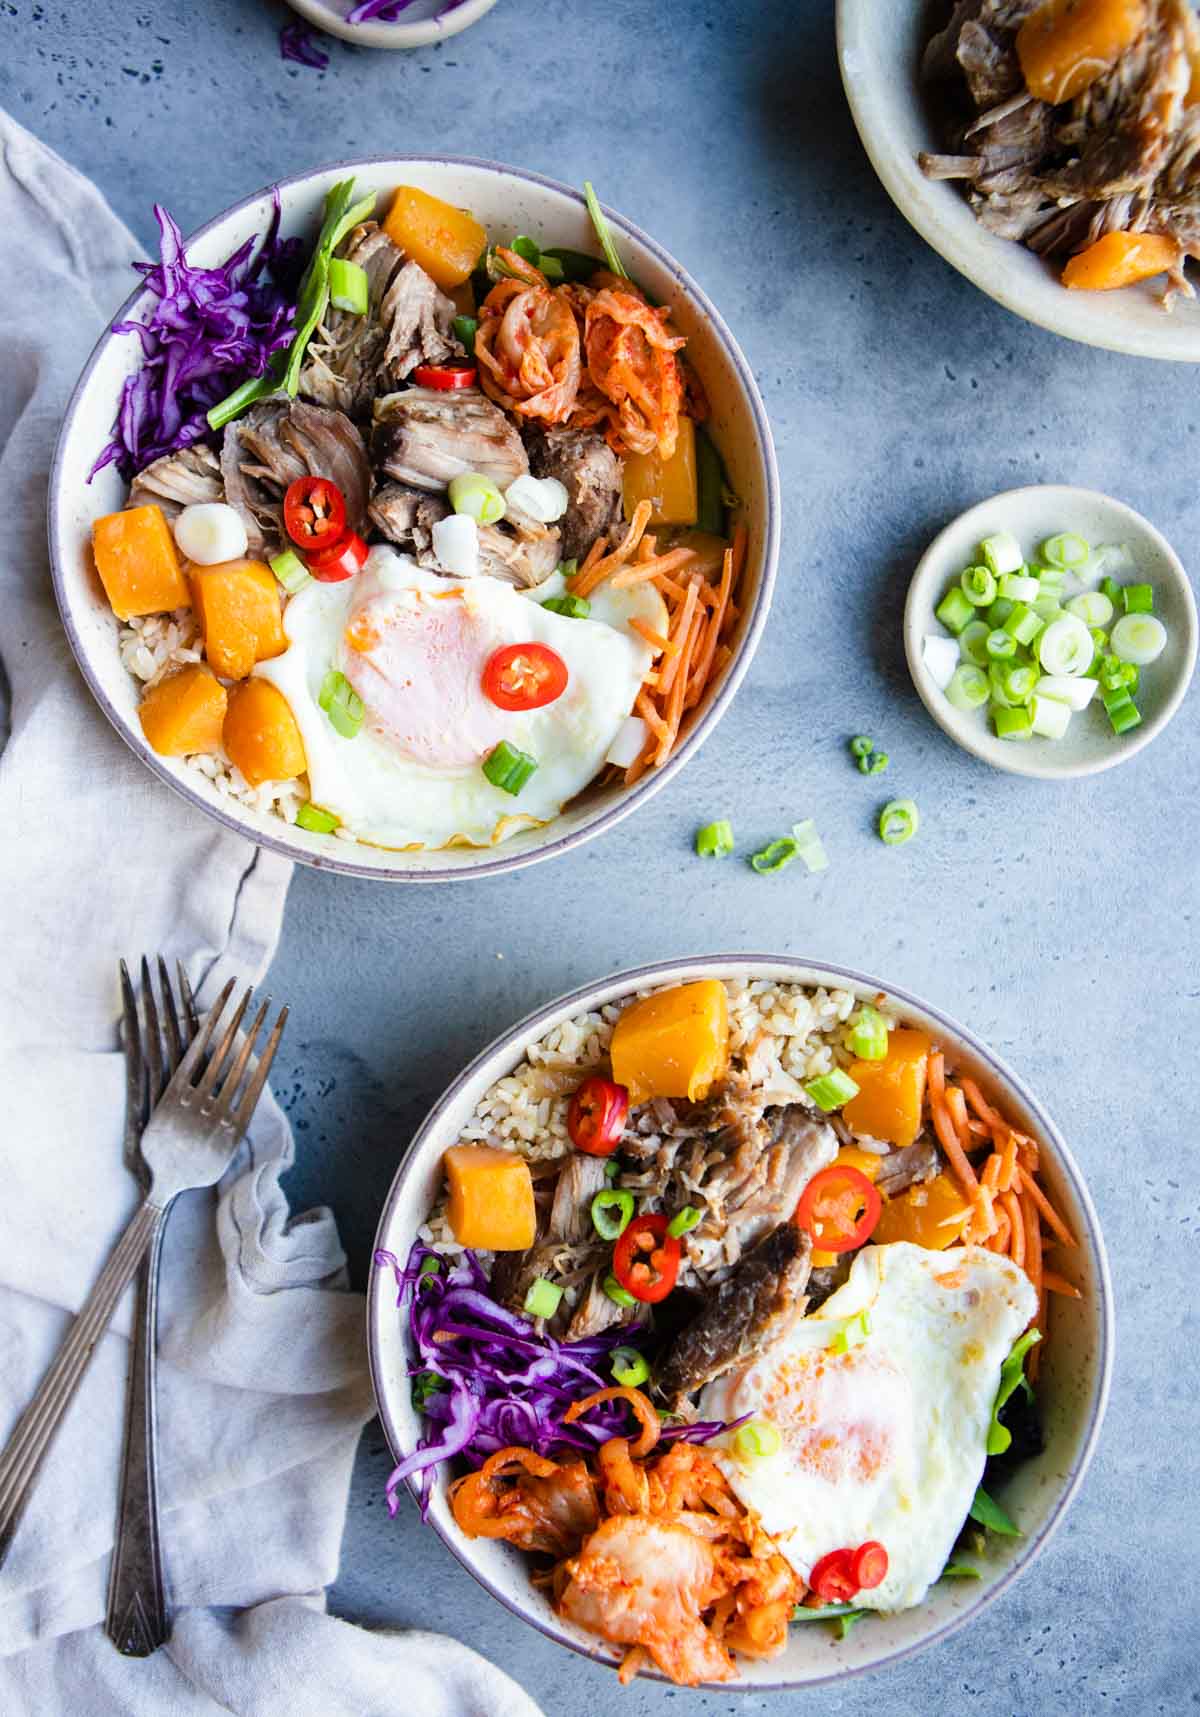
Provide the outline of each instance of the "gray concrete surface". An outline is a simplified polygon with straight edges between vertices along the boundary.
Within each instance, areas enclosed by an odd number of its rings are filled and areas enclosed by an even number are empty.
[[[364,1437],[333,1605],[350,1618],[448,1629],[515,1673],[554,1715],[791,1712],[843,1717],[887,1709],[897,1717],[1182,1713],[1200,1704],[1197,1580],[1196,1058],[1200,1027],[1196,910],[1197,695],[1153,748],[1122,769],[1077,785],[1049,786],[999,775],[954,749],[922,712],[904,669],[898,621],[908,571],[934,530],[962,506],[1021,481],[1070,481],[1107,489],[1144,511],[1190,560],[1197,521],[1195,371],[1087,351],[1022,324],[952,273],[896,215],[862,155],[839,90],[829,3],[506,0],[463,38],[407,57],[331,46],[325,74],[284,65],[276,48],[285,8],[252,0],[0,1],[0,101],[96,180],[144,241],[158,198],[189,228],[274,176],[351,154],[428,149],[489,155],[599,188],[687,263],[724,311],[761,379],[777,437],[786,503],[785,545],[774,615],[737,707],[687,773],[616,833],[560,862],[491,883],[406,891],[297,872],[274,981],[295,1010],[280,1087],[298,1132],[292,1199],[333,1204],[361,1283],[378,1209],[395,1165],[426,1106],[467,1057],[516,1016],[578,982],[648,958],[711,950],[772,949],[846,961],[915,989],[970,1023],[1031,1079],[1053,1108],[1089,1176],[1109,1241],[1120,1312],[1116,1383],[1101,1452],[1068,1522],[1040,1563],[966,1633],[886,1674],[793,1699],[629,1689],[522,1628],[480,1591],[408,1509],[392,1524],[381,1499],[389,1462],[377,1427]],[[756,845],[802,815],[816,817],[833,860],[826,875],[759,879],[741,864],[703,865],[689,855],[693,827],[724,814]],[[869,730],[892,754],[887,790],[915,796],[924,815],[920,839],[899,852],[871,834],[880,792],[847,762],[846,736]]]

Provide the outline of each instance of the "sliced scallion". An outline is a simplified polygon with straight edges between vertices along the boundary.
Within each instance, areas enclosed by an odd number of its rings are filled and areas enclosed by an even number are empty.
[[[958,639],[959,648],[962,658],[976,666],[983,667],[987,661],[986,643],[990,630],[986,620],[974,620],[965,627]]]
[[[804,1086],[804,1090],[814,1104],[824,1112],[828,1113],[840,1108],[858,1094],[860,1088],[849,1075],[839,1068],[831,1072],[808,1081]]]
[[[1008,599],[999,598],[988,609],[985,617],[989,626],[994,629],[1002,627],[1013,611],[1015,603]]]
[[[901,799],[888,802],[881,811],[878,822],[879,837],[888,845],[903,845],[915,836],[919,827],[919,813],[915,802],[910,799]]]
[[[724,818],[713,822],[698,830],[695,837],[695,851],[699,856],[714,857],[722,857],[734,852],[735,843],[731,823]]]
[[[365,713],[363,702],[353,689],[345,675],[338,670],[330,670],[324,678],[318,696],[319,707],[325,712],[331,725],[340,736],[346,739],[353,739],[360,731]]]
[[[602,1285],[604,1294],[614,1303],[627,1309],[634,1307],[637,1303],[635,1297],[631,1294],[620,1284],[615,1275],[610,1272],[606,1277]]]
[[[1124,585],[1121,591],[1124,614],[1150,614],[1153,609],[1153,587],[1147,583]]]
[[[518,795],[537,769],[538,765],[535,758],[513,746],[507,741],[501,741],[482,763],[482,771],[487,780],[502,791],[514,796]]]
[[[591,605],[587,599],[568,594],[544,599],[540,605],[548,610],[572,619],[585,619],[589,617]]]
[[[749,857],[751,867],[757,874],[764,875],[777,873],[798,856],[799,849],[798,844],[793,837],[780,837]]]
[[[945,595],[935,610],[935,616],[948,630],[957,636],[974,617],[975,608],[960,586],[954,585]]]
[[[994,709],[993,718],[997,735],[1002,738],[1012,740],[1022,740],[1030,738],[1033,730],[1032,717],[1029,710],[1024,707],[1005,707],[1001,706]]]
[[[1075,533],[1063,532],[1046,539],[1042,544],[1040,551],[1042,559],[1052,566],[1068,570],[1083,566],[1089,558],[1090,550],[1087,541]]]
[[[620,1346],[613,1349],[610,1358],[611,1373],[616,1383],[622,1387],[635,1388],[646,1382],[650,1375],[650,1368],[643,1354],[631,1347]]]
[[[739,1428],[734,1434],[732,1447],[735,1453],[743,1460],[752,1461],[771,1457],[779,1453],[782,1448],[782,1438],[776,1426],[767,1420],[753,1420]]]
[[[1088,628],[1082,620],[1072,615],[1066,615],[1046,626],[1037,641],[1037,655],[1046,674],[1073,676],[1083,674],[1091,665],[1094,655],[1094,645]]]
[[[830,1343],[830,1350],[836,1355],[845,1354],[853,1347],[864,1343],[870,1333],[870,1321],[868,1312],[864,1310],[849,1318]]]
[[[668,1235],[673,1238],[678,1238],[695,1228],[701,1220],[702,1214],[700,1210],[690,1205],[685,1205],[673,1216],[668,1224],[667,1231]]]
[[[849,1034],[848,1045],[855,1057],[861,1060],[882,1060],[886,1058],[888,1049],[888,1026],[884,1017],[872,1004],[864,1003],[860,1007],[856,1020]]]
[[[1016,603],[1032,604],[1041,595],[1041,587],[1038,579],[1021,572],[1002,575],[998,582],[999,595]]]
[[[553,1316],[557,1310],[563,1296],[563,1288],[543,1277],[538,1277],[531,1284],[524,1300],[524,1312],[531,1317],[547,1319]]]
[[[296,814],[296,826],[313,833],[333,833],[339,825],[339,820],[336,816],[311,802],[306,802],[299,807]]]
[[[1066,612],[1080,619],[1090,628],[1101,628],[1107,626],[1113,617],[1114,606],[1110,599],[1101,591],[1090,591],[1070,598],[1065,605]]]
[[[1007,660],[1015,656],[1018,648],[1016,639],[1001,626],[989,633],[985,642],[985,654],[990,663]]]
[[[1067,703],[1038,693],[1031,700],[1029,706],[1033,734],[1053,740],[1062,739],[1066,734],[1071,718],[1071,709]]]
[[[998,577],[1006,573],[1017,573],[1024,564],[1024,557],[1017,539],[1010,532],[999,532],[983,540],[980,546],[982,557],[993,574]]]
[[[591,1216],[596,1231],[605,1241],[614,1241],[622,1234],[632,1218],[634,1210],[634,1195],[625,1189],[608,1188],[597,1193],[591,1202]]]
[[[361,266],[344,258],[332,257],[329,264],[329,283],[330,303],[336,309],[358,316],[366,315],[369,308],[369,283],[367,274]]]
[[[597,237],[610,271],[621,278],[629,278],[618,253],[608,225],[591,182],[585,180],[584,185],[585,203]]]
[[[968,601],[975,607],[987,607],[996,599],[998,587],[996,577],[987,566],[979,565],[966,568],[960,576],[960,586]]]
[[[1113,652],[1124,662],[1145,666],[1154,662],[1162,653],[1166,646],[1168,637],[1166,629],[1158,617],[1142,612],[1124,614],[1112,628],[1111,645]]]
[[[475,352],[475,340],[479,325],[476,317],[465,315],[459,315],[454,317],[451,324],[453,333],[463,347],[468,357],[473,357]]]
[[[311,576],[297,554],[292,549],[287,549],[270,560],[269,566],[276,579],[289,595],[294,595],[311,581]]]
[[[857,759],[868,757],[874,748],[874,741],[867,735],[857,735],[850,742],[850,754]]]
[[[505,517],[506,503],[504,496],[493,481],[477,473],[465,473],[452,478],[448,486],[449,500],[454,513],[469,516],[482,526],[495,524]]]
[[[806,819],[793,826],[792,834],[797,846],[797,853],[811,874],[828,869],[829,861],[823,843],[812,819]]]
[[[946,697],[953,707],[964,711],[977,708],[986,702],[989,694],[989,679],[983,669],[970,662],[959,665],[946,690]]]

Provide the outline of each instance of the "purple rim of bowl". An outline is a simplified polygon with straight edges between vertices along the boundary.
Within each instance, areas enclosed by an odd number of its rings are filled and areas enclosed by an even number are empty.
[[[1049,1114],[1008,1065],[956,1019],[911,993],[851,968],[785,955],[730,954],[665,960],[617,974],[572,991],[531,1013],[484,1048],[441,1095],[410,1142],[387,1195],[374,1240],[367,1292],[367,1345],[373,1392],[390,1450],[398,1463],[406,1453],[388,1407],[375,1331],[377,1300],[391,1281],[373,1260],[421,1144],[440,1127],[444,1114],[480,1068],[504,1046],[517,1052],[540,1036],[554,1017],[587,1009],[596,995],[619,983],[629,993],[668,974],[684,979],[710,975],[753,977],[768,967],[792,968],[797,975],[816,973],[869,993],[882,991],[890,1000],[931,1016],[1017,1091],[1042,1131],[1085,1219],[1099,1290],[1098,1384],[1078,1452],[1048,1518],[1004,1573],[969,1607],[923,1639],[889,1652],[873,1662],[798,1681],[700,1683],[698,1688],[728,1693],[762,1693],[806,1690],[845,1681],[899,1662],[945,1639],[979,1615],[1033,1563],[1059,1527],[1090,1466],[1106,1410],[1111,1382],[1114,1339],[1111,1278],[1097,1213],[1077,1165]],[[434,1531],[475,1581],[515,1616],[556,1643],[591,1661],[616,1664],[620,1660],[601,1648],[593,1650],[560,1635],[497,1589],[485,1576],[462,1561],[456,1543],[437,1521],[430,1521]],[[419,1484],[412,1477],[406,1483],[414,1501],[419,1500]],[[641,1671],[643,1678],[667,1682],[661,1671]]]
[[[102,352],[112,337],[111,324],[129,318],[145,294],[144,285],[135,289],[116,312],[93,349],[71,395],[55,447],[48,488],[48,537],[53,589],[66,635],[78,666],[100,708],[129,748],[160,780],[209,817],[259,846],[310,867],[373,880],[424,883],[467,880],[510,872],[559,855],[611,829],[667,784],[710,736],[732,702],[751,663],[767,620],[776,577],[780,542],[780,484],[773,439],[761,393],[738,343],[705,292],[667,251],[634,223],[602,204],[609,222],[644,246],[676,282],[682,294],[703,314],[728,356],[751,411],[765,471],[763,565],[756,596],[725,679],[675,753],[662,767],[651,772],[592,822],[531,852],[516,852],[471,866],[419,869],[368,866],[336,856],[300,850],[281,837],[251,829],[238,816],[207,801],[185,781],[175,777],[126,725],[92,672],[70,614],[60,564],[66,563],[58,527],[63,451],[71,435],[79,402]],[[330,173],[409,164],[474,168],[537,185],[584,206],[584,197],[570,186],[547,176],[480,157],[409,155],[359,157],[327,163],[303,173],[279,179],[240,200],[189,235],[188,247],[230,218],[254,207],[275,187],[284,192]]]

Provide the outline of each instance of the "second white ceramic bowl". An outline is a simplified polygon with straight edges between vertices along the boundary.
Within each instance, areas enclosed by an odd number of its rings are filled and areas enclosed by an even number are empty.
[[[837,0],[838,51],[845,90],[860,137],[879,178],[899,210],[928,243],[969,280],[1014,313],[1049,330],[1084,343],[1134,355],[1195,362],[1200,360],[1200,300],[1176,300],[1170,314],[1163,309],[1156,284],[1147,283],[1113,292],[1068,291],[1059,282],[1056,269],[1017,242],[997,237],[978,224],[958,184],[928,180],[917,163],[920,150],[942,150],[923,98],[918,69],[933,9],[921,0]]]
[[[138,719],[139,688],[118,659],[117,626],[96,575],[90,548],[91,522],[124,504],[126,487],[111,465],[88,484],[88,473],[108,440],[123,382],[137,364],[141,345],[131,337],[103,333],[71,398],[59,437],[50,479],[49,537],[55,591],[70,645],[103,712],[153,774],[229,828],[294,860],[343,874],[407,881],[436,881],[501,873],[559,854],[612,827],[676,775],[714,729],[749,666],[767,617],[779,551],[779,482],[771,434],[759,389],[738,344],[705,294],[676,261],[650,237],[611,210],[605,210],[631,273],[656,300],[669,305],[710,402],[709,428],[743,507],[750,535],[730,659],[670,761],[635,784],[589,788],[552,822],[494,847],[396,853],[310,833],[222,796],[207,778],[180,760],[159,757],[147,744]],[[472,158],[398,156],[337,162],[279,183],[284,233],[317,234],[324,197],[334,183],[353,174],[360,192],[386,193],[401,183],[414,184],[457,206],[470,208],[492,235],[528,233],[543,242],[596,252],[594,234],[580,193],[539,175]],[[188,256],[198,264],[216,266],[248,238],[265,231],[272,213],[270,186],[216,217],[187,241]],[[139,288],[121,308],[113,321],[136,318],[147,308],[148,295]]]
[[[929,713],[952,739],[979,758],[1007,772],[1049,780],[1073,778],[1100,772],[1132,758],[1162,731],[1182,702],[1196,666],[1198,634],[1196,604],[1187,572],[1170,544],[1148,520],[1125,504],[1101,492],[1065,485],[1033,485],[999,494],[963,512],[937,535],[919,562],[909,587],[903,621],[906,658],[916,688]],[[1155,612],[1167,629],[1169,643],[1157,661],[1143,670],[1136,700],[1144,720],[1123,736],[1113,733],[1098,696],[1089,708],[1074,715],[1064,739],[1013,741],[997,737],[983,710],[958,711],[939,690],[922,659],[922,641],[927,634],[947,636],[935,616],[936,607],[964,569],[976,562],[979,543],[1002,529],[1014,533],[1027,553],[1052,533],[1075,531],[1092,544],[1117,543],[1129,545],[1139,573],[1122,575],[1118,582],[1148,582],[1153,585]]]
[[[657,986],[711,977],[848,988],[864,999],[885,992],[900,1015],[944,1044],[951,1064],[969,1071],[1020,1127],[1040,1140],[1045,1188],[1081,1243],[1058,1264],[1083,1292],[1081,1300],[1056,1299],[1038,1383],[1046,1446],[1042,1455],[1022,1465],[999,1495],[1022,1529],[1022,1538],[995,1541],[979,1582],[943,1581],[912,1611],[874,1618],[837,1643],[825,1627],[793,1627],[785,1654],[767,1663],[741,1659],[738,1680],[720,1685],[725,1689],[789,1690],[841,1680],[890,1662],[946,1636],[978,1614],[1030,1564],[1056,1529],[1084,1476],[1098,1436],[1109,1388],[1113,1337],[1112,1291],[1098,1219],[1080,1173],[1047,1110],[1010,1069],[965,1028],[902,989],[850,970],[773,955],[735,955],[680,960],[624,972],[565,996],[513,1026],[473,1061],[436,1104],[403,1158],[381,1216],[375,1244],[403,1260],[442,1186],[441,1154],[457,1140],[489,1086],[519,1065],[530,1045],[572,1017]],[[429,1522],[468,1571],[517,1617],[579,1654],[616,1663],[622,1654],[560,1618],[530,1579],[530,1560],[505,1543],[468,1538],[456,1525],[446,1495],[445,1470],[434,1482]],[[407,1342],[391,1269],[372,1267],[368,1293],[368,1341],[374,1389],[383,1425],[397,1461],[415,1448],[423,1426],[411,1400]],[[611,1709],[619,1708],[619,1689],[613,1682]]]
[[[497,0],[413,0],[393,22],[371,21],[355,24],[347,23],[347,14],[353,10],[353,0],[287,0],[293,9],[319,29],[359,46],[386,49],[414,49],[448,39],[462,32],[492,9]]]

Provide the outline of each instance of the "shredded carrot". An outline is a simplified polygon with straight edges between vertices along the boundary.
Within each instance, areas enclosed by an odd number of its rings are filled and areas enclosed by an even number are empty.
[[[725,553],[721,581],[717,596],[717,601],[708,624],[708,632],[698,658],[688,699],[689,708],[697,703],[711,677],[716,648],[734,581],[734,552],[732,548]]]
[[[669,655],[677,655],[679,647],[677,643],[659,633],[640,617],[635,616],[630,618],[628,625],[654,649]]]
[[[636,712],[640,715],[657,739],[664,737],[667,731],[667,724],[657,712],[648,696],[643,692],[639,691],[634,706]]]
[[[1077,1246],[1077,1242],[1066,1225],[1054,1209],[1030,1173],[1024,1167],[1017,1170],[1018,1181],[1023,1190],[1029,1194],[1047,1225],[1061,1242],[1072,1249]]]
[[[1010,1252],[1013,1262],[1020,1267],[1024,1266],[1026,1249],[1024,1226],[1018,1199],[1015,1193],[1009,1191],[1001,1194],[1002,1207],[1009,1220],[1011,1237]],[[999,1162],[998,1158],[994,1157],[990,1160]]]
[[[1043,1270],[1043,1285],[1047,1291],[1070,1297],[1078,1300],[1083,1298],[1081,1291],[1061,1276],[1055,1272]]]
[[[650,519],[652,509],[650,501],[644,500],[637,504],[625,536],[616,548],[596,559],[590,567],[580,569],[572,581],[572,594],[586,598],[615,571],[624,566],[637,547]]]
[[[1043,1279],[1041,1231],[1037,1205],[1024,1189],[1019,1200],[1023,1220],[1026,1254],[1023,1266],[1038,1297],[1036,1319],[1037,1327],[1045,1334],[1046,1292]],[[1036,1375],[1039,1356],[1036,1346],[1027,1357],[1027,1372],[1032,1382]]]
[[[960,1077],[960,1083],[966,1100],[982,1122],[990,1129],[1003,1124],[1002,1118],[996,1110],[986,1102],[976,1082],[968,1077]]]
[[[998,1183],[1001,1191],[1008,1192],[1012,1190],[1017,1169],[1017,1137],[1010,1129],[1005,1144],[1001,1152],[1001,1166]]]
[[[618,1672],[618,1679],[621,1685],[626,1685],[635,1678],[644,1664],[650,1661],[648,1652],[641,1645],[635,1645],[626,1652]]]
[[[981,1184],[993,1191],[997,1190],[999,1174],[1001,1165],[1000,1158],[994,1153],[986,1162],[981,1178]]]
[[[1006,1210],[1002,1210],[998,1215],[996,1231],[986,1243],[987,1247],[992,1251],[1005,1255],[1009,1255],[1012,1230],[1011,1220]]]
[[[934,1094],[933,1063],[943,1063],[941,1053],[930,1055],[929,1081],[931,1092],[931,1113],[938,1140],[955,1174],[973,1203],[979,1184],[974,1171],[962,1148],[958,1135],[944,1100],[944,1080],[940,1093]]]
[[[678,669],[670,692],[666,718],[669,731],[667,736],[660,740],[654,758],[656,766],[660,766],[670,754],[678,734],[683,712],[683,704],[688,682],[688,670],[703,618],[698,611],[688,633],[681,655],[671,666]]]
[[[671,641],[677,645],[677,652],[662,673],[659,690],[664,695],[669,694],[680,671],[683,651],[686,647],[697,605],[697,593],[694,585],[689,583],[683,605],[671,623]]]
[[[944,1054],[939,1050],[930,1054],[927,1067],[927,1077],[931,1102],[939,1105],[943,1102],[945,1091]]]
[[[611,581],[613,588],[628,588],[653,577],[684,569],[696,561],[697,557],[693,551],[685,547],[680,547],[659,556],[637,560],[631,565],[627,565],[614,575]]]

